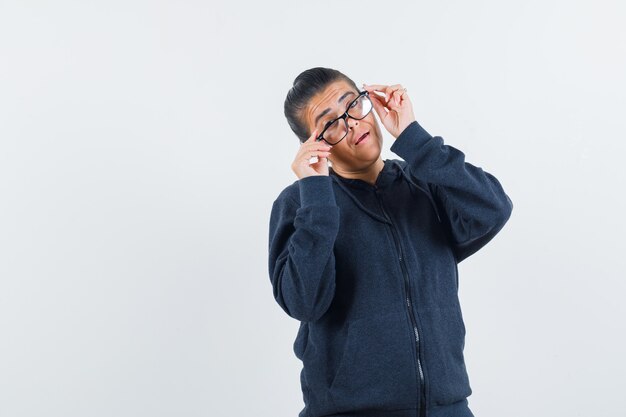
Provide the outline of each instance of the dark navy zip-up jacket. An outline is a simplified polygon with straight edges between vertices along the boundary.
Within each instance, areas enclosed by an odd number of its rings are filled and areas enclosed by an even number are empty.
[[[444,143],[440,136],[432,136],[415,120],[394,141],[391,151],[403,158],[386,160],[374,186],[362,180],[343,178],[331,170],[328,176],[311,176],[300,179],[285,188],[273,203],[269,225],[269,272],[275,300],[287,314],[301,322],[293,347],[295,354],[303,363],[300,379],[305,406],[298,417],[345,416],[398,417],[472,417],[467,398],[472,392],[464,361],[465,327],[458,297],[458,264],[484,246],[500,231],[511,215],[513,204],[496,178],[481,168],[466,162],[464,152]]]

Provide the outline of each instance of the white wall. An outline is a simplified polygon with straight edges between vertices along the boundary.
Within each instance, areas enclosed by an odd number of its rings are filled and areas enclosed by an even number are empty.
[[[419,124],[466,154],[466,160],[497,176],[514,203],[513,215],[501,233],[481,251],[460,264],[461,300],[467,329],[466,358],[473,391],[469,404],[477,417],[576,416],[624,416],[623,400],[626,267],[624,251],[626,91],[626,5],[617,1],[450,1],[440,2],[322,1],[315,2],[69,1],[46,2],[2,0],[0,10],[0,416],[295,416],[303,406],[299,382],[300,363],[291,349],[299,323],[285,315],[273,298],[267,267],[269,210],[280,190],[297,179],[289,167],[299,145],[283,117],[283,100],[294,78],[307,67],[324,66],[339,69],[360,83],[401,84],[408,88]],[[385,130],[384,158],[397,157],[389,151],[393,138]]]

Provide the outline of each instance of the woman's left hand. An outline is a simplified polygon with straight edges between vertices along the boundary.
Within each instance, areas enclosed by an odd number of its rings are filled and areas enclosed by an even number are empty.
[[[413,111],[412,104],[405,89],[399,84],[389,86],[385,85],[369,85],[363,84],[363,88],[368,91],[375,110],[387,131],[396,138],[400,135],[409,124],[416,120]],[[375,92],[380,92],[384,93],[385,97],[380,96]]]

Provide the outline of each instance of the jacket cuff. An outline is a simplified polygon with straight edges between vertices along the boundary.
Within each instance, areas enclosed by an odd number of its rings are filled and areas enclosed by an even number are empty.
[[[405,128],[395,140],[390,149],[390,150],[404,159],[410,155],[413,155],[421,145],[427,142],[432,137],[417,121],[413,121]]]
[[[332,187],[332,179],[327,175],[313,175],[299,179],[300,202],[301,207],[316,205],[331,206],[336,206],[336,202],[333,188]]]

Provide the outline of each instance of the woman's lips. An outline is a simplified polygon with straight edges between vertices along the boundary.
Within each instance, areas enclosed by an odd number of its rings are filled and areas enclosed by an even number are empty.
[[[357,145],[362,142],[366,140],[369,136],[369,132],[368,132],[362,137],[363,138],[359,140],[356,142],[356,146]]]

